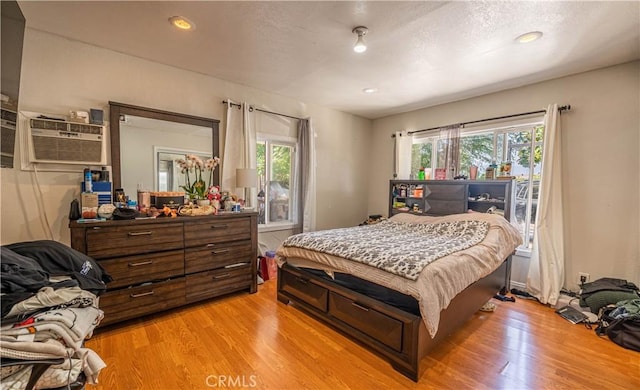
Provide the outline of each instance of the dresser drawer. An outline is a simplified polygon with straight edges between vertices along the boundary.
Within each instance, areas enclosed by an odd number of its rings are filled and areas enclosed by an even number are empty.
[[[403,322],[370,308],[364,306],[348,298],[334,292],[330,292],[329,299],[329,314],[374,339],[398,351],[402,351],[403,326]]]
[[[242,262],[250,263],[257,256],[252,251],[251,240],[239,241],[229,243],[209,244],[193,248],[187,248],[185,251],[185,272],[189,274],[202,271],[210,270]]]
[[[185,279],[183,277],[176,279],[147,285],[107,292],[100,297],[100,307],[104,312],[104,317],[102,325],[121,321],[126,319],[133,318],[185,304]]]
[[[185,247],[192,247],[218,243],[228,241],[251,240],[251,219],[246,218],[237,218],[221,219],[217,221],[199,222],[185,224]]]
[[[429,184],[428,188],[430,192],[426,200],[430,202],[432,199],[453,200],[462,200],[466,199],[466,184]]]
[[[246,289],[250,287],[252,283],[251,264],[246,265],[203,272],[186,276],[186,298],[187,302],[192,302],[221,295],[235,291]]]
[[[126,286],[140,284],[147,281],[160,280],[184,274],[184,250],[175,250],[166,252],[142,255],[122,257],[108,260],[103,260],[99,262],[113,278],[113,281],[108,284],[109,289]]]
[[[164,224],[131,225],[123,226],[97,227],[88,228],[86,233],[87,249],[87,255],[97,259],[103,258],[163,251],[183,248],[183,224],[179,223],[168,223]]]
[[[327,289],[314,283],[309,279],[297,274],[293,273],[288,269],[282,269],[280,275],[280,285],[279,289],[316,308],[324,312],[327,312],[328,296],[329,293]]]

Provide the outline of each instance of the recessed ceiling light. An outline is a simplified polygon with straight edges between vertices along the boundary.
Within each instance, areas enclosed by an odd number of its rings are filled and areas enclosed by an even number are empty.
[[[364,87],[363,92],[369,94],[377,92],[377,89],[375,88],[365,88]]]
[[[532,31],[534,32],[529,32],[521,35],[516,38],[516,41],[520,43],[527,43],[532,42],[542,37],[543,33],[539,31]]]
[[[173,17],[169,18],[169,22],[174,26],[182,30],[194,30],[195,28],[195,23],[184,17],[180,16],[171,16]]]

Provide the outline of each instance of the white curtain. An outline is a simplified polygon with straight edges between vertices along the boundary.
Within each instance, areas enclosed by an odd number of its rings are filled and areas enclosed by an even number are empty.
[[[444,166],[446,173],[446,179],[451,180],[458,175],[459,159],[460,150],[459,146],[460,134],[460,124],[447,126],[440,129],[439,137],[444,146]]]
[[[256,124],[252,112],[250,112],[248,104],[245,102],[243,105],[243,129],[242,133],[243,137],[242,139],[243,143],[242,153],[243,161],[242,165],[238,165],[237,168],[245,168],[256,169],[256,132]],[[254,208],[257,204],[257,187],[258,183],[255,183],[256,187],[246,189],[246,197],[249,202],[248,203]],[[237,189],[239,190],[238,194],[242,194],[242,189]]]
[[[558,299],[560,291],[564,283],[564,253],[562,187],[561,154],[561,136],[560,115],[557,104],[552,104],[547,107],[544,123],[544,133],[542,167],[542,176],[540,184],[534,237],[527,281],[527,290],[538,299],[541,303],[555,305]]]
[[[405,180],[410,179],[411,171],[412,136],[406,131],[400,131],[395,133],[394,168],[394,179],[398,179]]]
[[[298,142],[300,146],[300,156],[299,160],[300,178],[301,210],[300,214],[303,232],[311,231],[315,230],[315,192],[316,183],[315,134],[312,127],[311,119],[300,119],[298,126]]]
[[[230,99],[225,99],[228,101],[225,118],[224,145],[224,151],[221,160],[221,176],[220,180],[221,186],[221,191],[227,191],[236,192],[236,169],[244,166],[244,151],[243,130],[244,124],[243,115],[243,111],[237,108],[238,103],[234,102]]]

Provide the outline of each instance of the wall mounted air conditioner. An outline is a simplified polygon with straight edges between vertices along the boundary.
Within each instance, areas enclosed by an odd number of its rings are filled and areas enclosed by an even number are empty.
[[[77,164],[84,165],[106,165],[106,159],[105,126],[48,119],[34,118],[28,118],[29,124],[27,138],[29,161],[31,163]]]

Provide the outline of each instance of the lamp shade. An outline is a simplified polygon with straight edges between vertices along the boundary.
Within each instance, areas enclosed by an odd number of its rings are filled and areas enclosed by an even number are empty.
[[[236,186],[239,188],[252,188],[257,187],[258,178],[256,169],[238,168],[240,169],[236,169]]]

